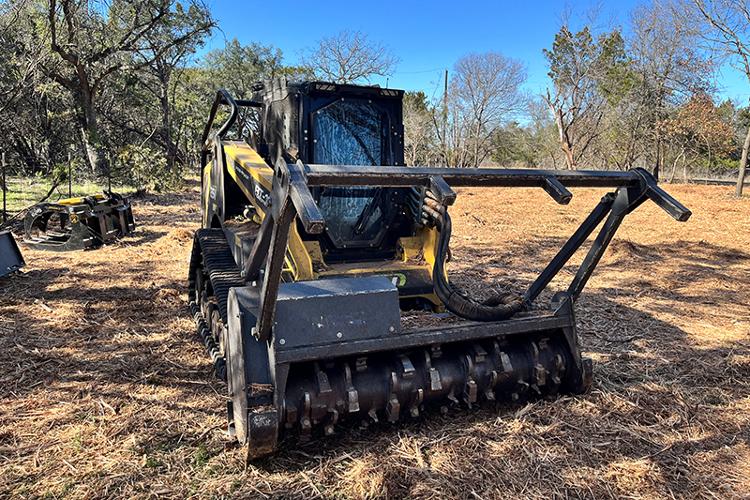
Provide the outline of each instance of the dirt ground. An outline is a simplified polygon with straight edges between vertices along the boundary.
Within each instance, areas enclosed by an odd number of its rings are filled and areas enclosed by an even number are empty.
[[[750,197],[737,202],[726,187],[668,186],[669,191],[694,211],[692,220],[679,225],[650,202],[629,216],[576,307],[582,348],[594,361],[594,388],[586,395],[537,401],[527,405],[464,410],[367,430],[347,429],[333,437],[285,446],[274,458],[246,467],[243,451],[225,437],[225,386],[212,375],[210,362],[197,338],[186,305],[186,276],[192,233],[199,221],[197,187],[179,193],[136,200],[134,210],[139,226],[136,235],[97,251],[62,254],[25,250],[27,265],[22,274],[0,280],[0,497],[116,497],[387,498],[622,497],[646,498],[669,497],[750,498]],[[497,284],[514,290],[528,284],[604,192],[578,189],[570,206],[558,207],[540,190],[489,190],[460,193],[455,207],[452,276],[475,289]],[[566,268],[557,285],[570,278],[572,268]]]

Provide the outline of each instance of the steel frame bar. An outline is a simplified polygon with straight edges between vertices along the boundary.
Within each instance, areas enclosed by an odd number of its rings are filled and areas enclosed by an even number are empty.
[[[607,193],[558,252],[550,263],[530,286],[527,291],[524,297],[524,302],[529,306],[547,286],[573,255],[588,238],[593,231],[609,213],[616,197],[614,193]]]
[[[254,334],[258,340],[264,341],[270,338],[275,313],[276,305],[291,224],[293,223],[297,215],[297,211],[291,199],[290,190],[290,178],[289,171],[284,161],[280,160],[276,168],[273,183],[271,210],[264,217],[273,218],[272,225],[266,227],[266,232],[270,229],[271,233],[269,247],[268,257],[266,261],[261,288],[259,309]],[[250,261],[256,260],[257,252],[251,255]]]
[[[257,278],[261,256],[268,252],[262,286],[260,309],[256,324],[255,337],[262,340],[270,339],[275,308],[290,227],[297,216],[308,233],[319,234],[325,229],[325,220],[309,189],[314,186],[389,186],[414,187],[421,186],[429,188],[446,204],[450,204],[456,199],[452,186],[515,187],[540,187],[560,204],[567,204],[572,196],[566,186],[589,187],[617,187],[616,191],[607,193],[524,294],[525,305],[530,305],[548,285],[599,225],[606,219],[567,290],[567,294],[573,302],[579,296],[625,216],[649,198],[676,220],[685,222],[692,213],[659,187],[651,174],[641,168],[623,172],[527,170],[515,169],[465,169],[410,167],[368,167],[354,166],[289,164],[280,157],[276,165],[273,184],[271,214],[267,214],[268,223],[264,223],[245,270],[245,278],[249,280]],[[483,327],[475,325],[466,325],[469,330]],[[366,349],[365,345],[356,349]]]
[[[641,204],[646,199],[630,189],[619,189],[617,193],[609,214],[607,218],[580,266],[573,280],[569,286],[568,291],[573,300],[577,299],[604,253],[619,227],[627,214]],[[631,199],[635,193],[636,199]]]
[[[621,187],[638,185],[642,180],[641,176],[633,170],[624,172],[598,171],[561,171],[555,170],[476,168],[469,169],[432,167],[369,166],[365,168],[357,166],[306,164],[305,171],[309,187],[340,186],[381,186],[385,187],[414,186],[430,187],[430,177],[442,177],[445,182],[452,187],[474,186],[489,187],[541,187],[559,190],[560,186],[571,187]]]

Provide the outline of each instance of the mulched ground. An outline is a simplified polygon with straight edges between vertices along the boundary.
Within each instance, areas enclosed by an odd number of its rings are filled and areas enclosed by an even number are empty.
[[[366,430],[348,429],[334,437],[286,447],[266,462],[245,466],[244,452],[225,437],[225,387],[211,374],[211,365],[196,337],[186,304],[186,277],[191,238],[200,218],[197,187],[191,185],[185,192],[136,200],[137,235],[97,251],[62,254],[25,250],[27,265],[22,274],[0,280],[0,497],[145,497],[362,498],[647,497],[750,498],[750,197],[735,201],[727,187],[669,186],[669,191],[695,211],[689,223],[679,224],[649,203],[628,218],[577,306],[582,348],[594,361],[594,389],[586,395],[538,401],[527,405],[467,410]],[[521,289],[540,270],[603,192],[577,189],[570,207],[558,207],[540,190],[489,190],[462,192],[452,212],[454,220],[452,276],[470,289]],[[560,287],[575,269],[567,267],[556,284]]]

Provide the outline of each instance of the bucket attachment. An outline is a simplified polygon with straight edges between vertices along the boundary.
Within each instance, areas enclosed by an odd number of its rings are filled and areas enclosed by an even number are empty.
[[[104,193],[106,194],[60,200],[55,203],[41,203],[29,209],[24,221],[25,243],[34,249],[56,251],[80,250],[94,248],[132,233],[136,229],[129,200],[116,193]]]
[[[26,264],[18,246],[14,239],[13,234],[9,231],[0,231],[0,277],[10,274],[18,270]]]

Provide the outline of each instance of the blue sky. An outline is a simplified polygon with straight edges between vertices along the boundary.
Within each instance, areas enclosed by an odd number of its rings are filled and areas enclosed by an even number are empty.
[[[497,51],[520,60],[526,65],[528,76],[526,90],[533,93],[541,93],[548,85],[546,62],[541,49],[549,47],[567,11],[574,27],[580,27],[594,11],[600,28],[620,26],[627,30],[631,12],[641,2],[634,0],[581,1],[568,3],[551,1],[482,1],[468,2],[388,0],[362,2],[334,0],[319,2],[280,0],[257,1],[227,0],[208,0],[221,30],[213,34],[207,49],[223,46],[225,39],[237,38],[243,43],[257,42],[282,48],[287,64],[294,64],[303,50],[321,38],[345,29],[358,30],[389,47],[400,60],[394,75],[387,81],[389,87],[410,90],[424,90],[429,97],[441,95],[442,74],[462,55],[471,52]],[[745,104],[750,96],[750,88],[744,76],[726,66],[720,76],[720,94]],[[374,82],[385,86],[385,80]]]

